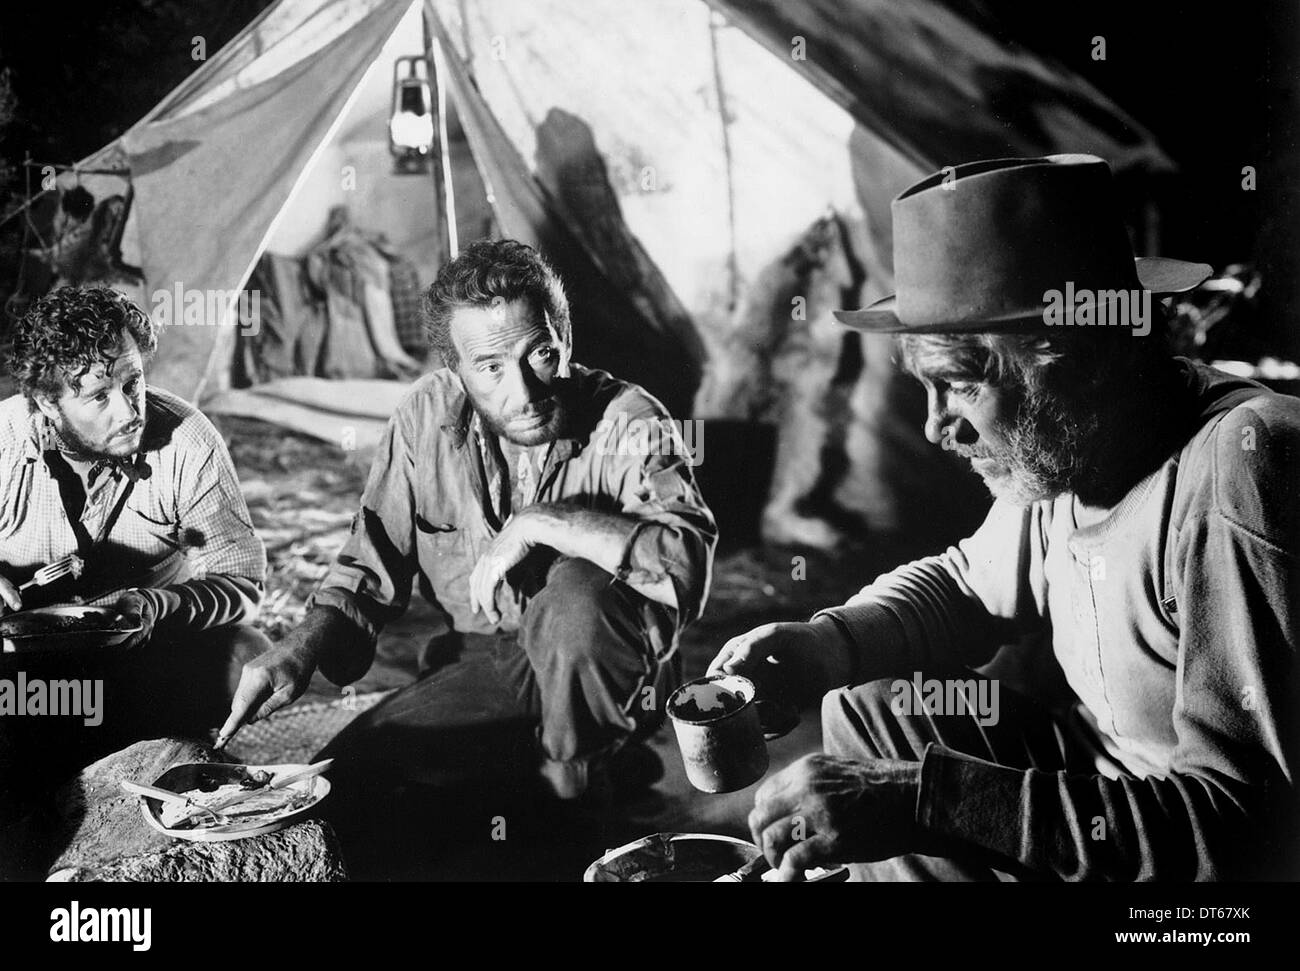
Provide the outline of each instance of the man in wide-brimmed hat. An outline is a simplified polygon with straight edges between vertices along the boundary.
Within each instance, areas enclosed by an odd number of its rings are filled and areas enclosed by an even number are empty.
[[[1164,352],[1161,296],[1192,289],[1211,273],[1208,265],[1132,257],[1107,164],[1090,155],[978,162],[935,173],[893,203],[896,295],[838,317],[852,328],[899,333],[903,361],[927,389],[927,438],[970,459],[996,499],[982,527],[953,547],[880,576],[843,606],[821,611],[808,624],[766,624],[725,644],[712,669],[782,677],[823,692],[825,755],[809,756],[774,776],[759,790],[750,822],[755,838],[787,879],[822,861],[851,862],[864,879],[1206,879],[1297,875],[1295,778],[1300,759],[1296,646],[1300,622],[1294,464],[1300,457],[1300,401]],[[1069,686],[1057,699],[1035,680],[1026,695],[972,671],[1012,643],[1026,648]]]

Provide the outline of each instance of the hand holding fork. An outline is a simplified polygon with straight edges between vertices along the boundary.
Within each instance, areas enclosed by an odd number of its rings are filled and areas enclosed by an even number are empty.
[[[29,588],[44,586],[66,575],[80,577],[85,563],[78,554],[71,553],[36,571],[32,579],[15,588],[10,582],[0,576],[0,599],[13,611],[22,610],[21,593]]]

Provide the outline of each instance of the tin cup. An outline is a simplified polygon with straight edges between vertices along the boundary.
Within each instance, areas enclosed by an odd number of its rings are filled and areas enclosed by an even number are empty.
[[[756,686],[748,678],[730,674],[716,674],[688,682],[677,689],[668,699],[667,712],[672,720],[688,779],[697,789],[709,793],[725,793],[745,788],[761,778],[770,764],[756,699]]]

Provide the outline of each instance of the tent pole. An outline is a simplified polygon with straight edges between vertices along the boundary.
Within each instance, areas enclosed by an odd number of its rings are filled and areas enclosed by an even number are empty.
[[[430,29],[426,8],[422,20],[426,58],[431,74],[431,83],[435,97],[439,153],[432,170],[432,178],[443,215],[439,228],[439,251],[444,260],[455,259],[459,254],[458,232],[447,122],[448,100],[446,95],[444,53],[440,42]]]
[[[728,313],[734,313],[738,302],[739,274],[737,255],[737,244],[734,160],[730,134],[729,112],[719,53],[718,33],[726,23],[721,14],[711,9],[709,16],[709,30],[711,57],[721,133],[721,142],[726,176],[729,249],[727,265],[729,277],[728,288]]]
[[[440,157],[444,194],[447,232],[450,257],[454,260],[459,254],[458,232],[451,164],[451,153],[447,127],[447,115],[448,103],[445,86],[440,82],[444,72],[443,59],[444,55],[440,41],[434,39],[433,48],[438,106]]]

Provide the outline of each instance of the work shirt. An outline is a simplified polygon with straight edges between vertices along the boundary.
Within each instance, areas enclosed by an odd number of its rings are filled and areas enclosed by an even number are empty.
[[[0,402],[0,573],[16,585],[29,580],[37,569],[79,550],[78,532],[92,543],[111,520],[111,529],[88,558],[81,578],[66,577],[44,588],[30,588],[22,594],[26,606],[70,601],[108,605],[129,588],[140,588],[156,609],[158,627],[198,629],[254,621],[262,598],[266,564],[265,550],[254,530],[224,441],[206,417],[179,397],[152,386],[146,392],[144,432],[139,452],[127,461],[108,463],[87,487],[77,529],[69,519],[58,477],[77,476],[62,457],[62,443],[50,422],[20,394]],[[111,514],[125,493],[125,501],[115,520]]]
[[[998,500],[977,532],[942,554],[919,560],[879,577],[843,606],[824,611],[813,622],[848,633],[859,660],[858,681],[905,675],[945,659],[973,666],[988,662],[1001,645],[1038,638],[1051,649],[1077,700],[1076,713],[1100,754],[1097,777],[1013,770],[934,745],[925,752],[916,820],[931,832],[962,840],[1038,871],[1073,879],[1203,879],[1227,877],[1277,852],[1277,824],[1295,819],[1300,684],[1295,655],[1300,625],[1296,477],[1300,464],[1300,400],[1180,359],[1192,436],[1097,522],[1079,527],[1073,494],[1018,507]]]
[[[517,632],[530,591],[527,580],[510,573],[498,593],[499,625],[470,610],[469,578],[503,526],[502,513],[511,502],[505,490],[519,491],[515,470],[494,469],[482,428],[463,389],[450,370],[442,369],[419,378],[391,418],[379,445],[348,541],[311,600],[314,605],[336,607],[357,624],[373,644],[384,624],[400,615],[408,605],[413,581],[418,575],[421,592],[456,633]],[[636,520],[625,554],[623,581],[634,589],[669,582],[677,603],[658,612],[659,623],[648,632],[653,650],[662,660],[676,647],[680,631],[702,612],[709,586],[717,527],[693,480],[690,455],[664,407],[644,390],[599,371],[573,365],[568,424],[556,441],[541,448],[541,466],[522,476],[528,494],[519,506],[563,502]]]

